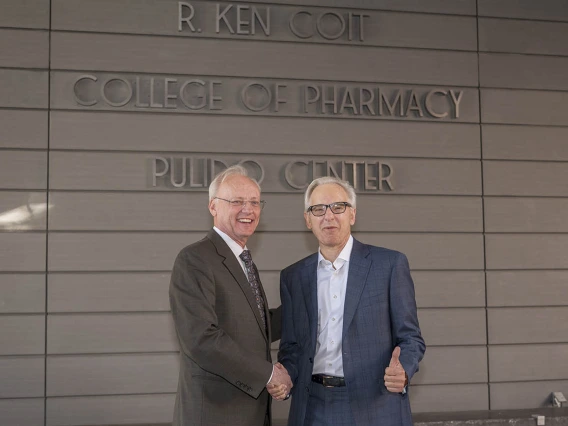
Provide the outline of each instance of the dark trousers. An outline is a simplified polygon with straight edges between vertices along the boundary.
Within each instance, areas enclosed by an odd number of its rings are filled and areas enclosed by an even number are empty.
[[[311,384],[305,419],[304,426],[351,426],[355,425],[355,421],[352,412],[349,400],[348,387],[343,387],[327,388],[320,384],[312,382]]]

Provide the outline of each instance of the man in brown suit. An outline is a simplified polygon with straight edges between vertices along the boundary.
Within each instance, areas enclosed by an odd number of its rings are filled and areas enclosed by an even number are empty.
[[[271,365],[270,341],[279,339],[279,324],[271,330],[271,315],[279,316],[279,310],[270,313],[257,270],[246,247],[246,242],[256,229],[264,202],[260,198],[260,188],[257,182],[248,177],[243,166],[232,166],[217,176],[209,187],[209,210],[214,219],[214,228],[201,240],[182,249],[175,261],[170,284],[170,305],[180,345],[180,374],[173,421],[173,426],[267,426],[271,424],[270,409],[271,401],[267,388],[290,392],[292,385],[286,370],[280,365]],[[273,318],[278,324],[279,318]]]

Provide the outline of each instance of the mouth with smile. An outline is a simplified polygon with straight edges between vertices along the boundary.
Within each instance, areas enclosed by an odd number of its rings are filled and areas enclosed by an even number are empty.
[[[253,220],[248,218],[241,218],[239,219],[236,220],[240,223],[249,224],[250,224],[254,221]]]

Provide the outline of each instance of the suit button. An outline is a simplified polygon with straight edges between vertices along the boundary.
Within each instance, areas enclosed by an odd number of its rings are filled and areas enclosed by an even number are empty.
[[[310,363],[313,363],[313,358],[310,357],[309,360]]]
[[[305,388],[307,393],[309,393],[309,388],[307,385]]]

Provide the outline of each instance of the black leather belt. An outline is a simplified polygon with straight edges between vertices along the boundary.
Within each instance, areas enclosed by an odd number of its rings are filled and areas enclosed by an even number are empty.
[[[312,375],[312,381],[321,384],[325,387],[341,387],[346,386],[345,379],[342,377],[330,376],[321,374]]]

